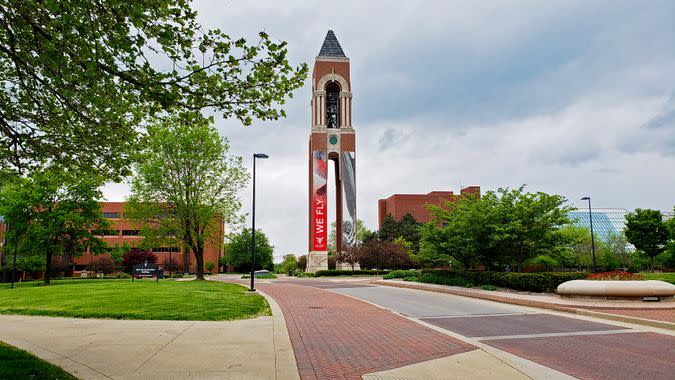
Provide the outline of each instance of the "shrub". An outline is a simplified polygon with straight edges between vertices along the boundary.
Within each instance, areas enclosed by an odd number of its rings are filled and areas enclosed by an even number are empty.
[[[468,282],[464,284],[464,287],[467,288],[472,288],[476,286],[473,283],[469,282]]]
[[[215,265],[212,261],[208,261],[205,263],[205,267],[207,271],[211,274],[213,271],[215,267]]]
[[[271,273],[266,273],[268,274],[264,274],[256,275],[255,278],[258,279],[276,279],[277,277],[275,274]],[[245,279],[250,279],[250,274],[245,274],[240,278]]]
[[[493,291],[497,289],[495,286],[491,285],[483,285],[482,284],[481,289],[486,290]]]
[[[417,277],[415,276],[407,276],[409,277],[404,277],[403,280],[404,281],[412,282],[417,281]]]
[[[165,271],[172,273],[178,272],[182,269],[181,268],[177,261],[172,258],[170,260],[168,259],[162,264],[164,271]]]
[[[405,278],[412,277],[416,277],[419,273],[420,272],[409,270],[395,270],[390,272],[383,276],[383,279]]]
[[[645,280],[644,276],[634,273],[618,271],[612,271],[610,272],[592,273],[587,276],[587,279],[592,280],[616,280],[620,281],[635,280]]]
[[[157,264],[157,256],[151,252],[146,250],[142,250],[137,248],[133,248],[124,254],[122,262],[123,267],[125,272],[130,273],[135,265],[140,264],[147,262]]]
[[[178,273],[176,273],[172,275],[171,278],[183,278],[184,276],[185,275]]]
[[[552,272],[530,273],[504,272],[454,270],[424,270],[423,275],[419,277],[419,281],[423,282],[454,286],[463,286],[468,283],[480,285],[490,285],[518,290],[537,292],[553,292],[562,283],[571,280],[586,278],[586,273],[574,272]]]
[[[385,275],[389,273],[389,271],[363,270],[336,270],[331,269],[327,270],[320,270],[314,273],[314,277],[338,276],[346,276],[367,275]]]
[[[116,266],[112,258],[106,256],[105,256],[99,258],[86,267],[88,271],[92,271],[97,273],[101,272],[105,274],[110,274],[116,272]]]
[[[302,271],[299,270],[295,272],[296,277],[301,278],[315,277],[314,274],[315,273],[309,273]]]
[[[127,273],[123,272],[117,272],[116,274],[116,278],[123,279],[130,279],[131,277],[131,275]]]

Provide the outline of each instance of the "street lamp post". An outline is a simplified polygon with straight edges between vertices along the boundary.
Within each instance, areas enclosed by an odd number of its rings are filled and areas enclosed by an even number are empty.
[[[270,156],[262,153],[257,153],[253,155],[253,189],[252,212],[252,237],[251,260],[251,272],[250,277],[251,283],[249,291],[253,292],[257,290],[254,288],[255,270],[255,195],[256,173],[256,158],[266,159]]]
[[[596,260],[594,242],[594,236],[593,225],[592,216],[591,201],[590,197],[584,197],[580,199],[583,200],[587,200],[588,202],[589,217],[590,223],[591,235],[592,249],[592,253],[593,265],[592,269],[595,274],[596,270]]]

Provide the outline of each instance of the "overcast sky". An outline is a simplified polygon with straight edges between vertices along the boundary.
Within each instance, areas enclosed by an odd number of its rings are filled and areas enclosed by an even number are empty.
[[[311,68],[328,29],[333,29],[346,55],[351,59],[353,101],[353,124],[357,134],[357,214],[369,229],[377,228],[377,200],[395,193],[425,193],[436,190],[458,191],[461,186],[479,185],[484,191],[527,184],[527,190],[562,194],[578,207],[585,207],[579,198],[591,195],[594,207],[672,209],[675,204],[675,1],[407,1],[242,1],[204,0],[193,3],[206,27],[219,27],[233,37],[246,37],[255,42],[257,31],[264,30],[275,39],[288,41],[289,59],[295,65],[306,61]],[[233,153],[244,157],[246,165],[251,167],[251,153],[264,151],[271,159],[258,162],[256,223],[275,246],[275,256],[307,253],[307,140],[310,129],[310,79],[286,105],[287,119],[244,127],[235,120],[217,120],[217,127],[230,141]],[[105,196],[110,201],[123,200],[128,193],[125,184],[106,185]],[[251,209],[250,187],[242,193],[246,213]]]

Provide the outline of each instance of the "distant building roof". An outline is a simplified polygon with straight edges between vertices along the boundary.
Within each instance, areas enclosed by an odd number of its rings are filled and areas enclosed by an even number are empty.
[[[329,29],[328,31],[318,56],[321,57],[340,57],[347,58],[341,47],[333,31]]]

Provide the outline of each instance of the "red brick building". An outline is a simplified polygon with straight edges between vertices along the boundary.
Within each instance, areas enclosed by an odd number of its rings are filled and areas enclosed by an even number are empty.
[[[111,250],[116,246],[121,246],[125,243],[132,247],[138,246],[143,239],[139,234],[139,227],[129,220],[124,218],[124,202],[102,202],[101,209],[103,216],[109,220],[112,224],[109,230],[101,237],[108,245]],[[183,267],[183,255],[180,248],[176,246],[165,245],[152,248],[152,252],[158,256],[158,262],[160,265],[168,261],[169,257]],[[214,273],[218,271],[218,266],[219,259],[222,255],[223,244],[215,244],[207,242],[204,252],[204,263],[212,261],[215,265]],[[79,271],[84,270],[90,264],[108,256],[107,254],[94,255],[88,252],[74,259],[74,270]],[[191,252],[189,262],[189,268],[190,272],[196,272],[196,262],[193,254]],[[5,225],[0,220],[0,242],[2,241]],[[223,241],[224,235],[224,227],[222,224],[219,229],[221,237],[218,241]]]
[[[454,194],[453,191],[433,191],[427,194],[395,194],[385,199],[378,200],[378,229],[382,225],[384,218],[390,213],[396,220],[400,220],[406,213],[410,213],[419,222],[424,223],[430,221],[431,215],[424,205],[431,204],[442,206],[449,200],[452,201],[458,197],[473,194],[480,196],[480,186],[472,186],[461,189],[459,195]]]

